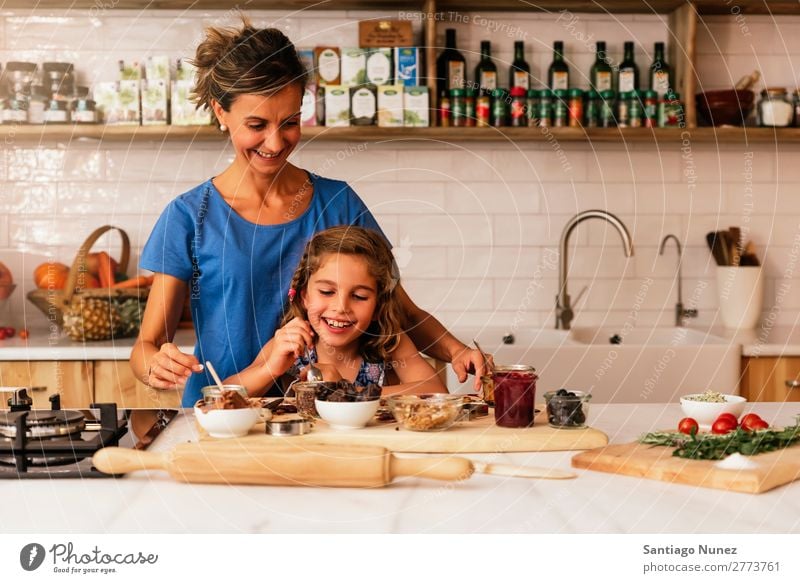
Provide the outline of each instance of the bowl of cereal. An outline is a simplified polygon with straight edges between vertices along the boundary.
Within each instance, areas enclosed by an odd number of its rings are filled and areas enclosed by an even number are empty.
[[[747,398],[738,395],[724,394],[713,391],[706,391],[702,393],[690,394],[680,398],[681,407],[685,416],[696,420],[701,429],[709,430],[716,419],[723,413],[731,413],[737,418],[742,414]]]
[[[397,421],[403,428],[414,431],[444,431],[460,420],[464,401],[462,396],[445,393],[433,393],[429,394],[388,396],[386,400],[387,405]]]

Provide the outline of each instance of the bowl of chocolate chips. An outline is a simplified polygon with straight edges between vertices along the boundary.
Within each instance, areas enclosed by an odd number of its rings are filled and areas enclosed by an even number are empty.
[[[359,429],[365,427],[375,415],[379,407],[380,401],[381,389],[378,385],[358,386],[345,380],[333,382],[323,381],[316,386],[314,404],[319,415],[332,429]]]

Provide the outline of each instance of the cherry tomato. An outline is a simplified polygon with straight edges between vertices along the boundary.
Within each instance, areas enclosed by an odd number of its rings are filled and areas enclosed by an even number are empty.
[[[27,339],[29,336],[29,331],[26,329],[21,329],[19,332],[19,338],[25,340],[23,339]]]
[[[11,327],[6,327],[4,328],[6,335],[6,337],[10,338],[14,337],[14,336],[16,332],[15,328]]]
[[[7,335],[5,329],[6,328],[0,328],[0,340],[2,340],[6,339]]]
[[[769,427],[768,423],[761,418],[755,414],[747,414],[742,420],[741,426],[743,430],[748,431],[754,431],[768,428]]]
[[[727,418],[722,418],[721,416],[712,424],[712,433],[717,434],[726,434],[733,431],[737,428],[737,423]]]
[[[680,420],[678,426],[678,431],[682,433],[688,434],[697,433],[699,429],[699,425],[695,419],[686,417]]]
[[[717,417],[717,421],[723,419],[727,420],[734,424],[734,429],[737,425],[738,427],[738,421],[735,415],[734,415],[730,413],[722,413]]]

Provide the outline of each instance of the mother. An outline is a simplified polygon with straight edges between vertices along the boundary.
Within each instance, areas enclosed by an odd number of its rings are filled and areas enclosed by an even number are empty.
[[[301,138],[300,110],[307,74],[292,43],[277,29],[256,29],[245,19],[240,29],[207,28],[205,38],[198,46],[194,63],[198,70],[195,94],[199,106],[212,109],[222,132],[229,132],[236,159],[223,172],[174,199],[159,218],[142,253],[140,267],[156,272],[139,335],[129,360],[138,379],[157,389],[184,389],[182,406],[191,406],[200,396],[202,387],[213,383],[199,362],[211,361],[223,379],[247,367],[275,332],[281,318],[291,278],[306,243],[314,233],[336,225],[357,225],[381,231],[376,221],[354,190],[344,182],[320,177],[295,166],[287,160]],[[408,335],[425,353],[450,363],[462,382],[469,372],[476,371],[476,387],[484,365],[481,355],[455,339],[435,318],[415,305],[401,289]],[[184,354],[172,343],[188,288],[197,340],[194,355]]]

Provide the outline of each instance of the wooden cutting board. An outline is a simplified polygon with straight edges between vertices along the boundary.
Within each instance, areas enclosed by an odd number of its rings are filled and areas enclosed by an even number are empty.
[[[445,431],[431,432],[417,432],[399,428],[397,423],[383,423],[373,422],[363,429],[347,430],[332,429],[323,420],[315,420],[313,432],[302,436],[274,437],[266,434],[264,424],[258,423],[244,439],[276,440],[285,439],[298,443],[333,445],[366,445],[381,446],[392,452],[436,453],[488,453],[578,450],[600,447],[608,443],[607,435],[593,428],[577,429],[557,429],[548,426],[545,414],[541,413],[537,416],[533,427],[516,429],[499,427],[494,424],[492,413],[488,416],[471,421],[459,423]],[[200,439],[212,439],[206,435]]]
[[[746,458],[758,464],[759,468],[735,470],[721,469],[715,465],[719,462],[706,460],[689,460],[672,456],[673,447],[634,443],[603,447],[580,453],[572,458],[572,467],[666,481],[670,482],[749,493],[762,493],[800,478],[800,446],[796,445],[788,448]]]

